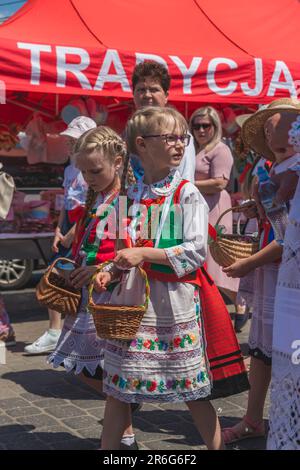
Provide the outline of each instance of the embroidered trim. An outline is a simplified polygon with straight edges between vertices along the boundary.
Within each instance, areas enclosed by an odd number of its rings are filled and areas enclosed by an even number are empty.
[[[113,396],[121,401],[128,403],[151,402],[151,403],[172,402],[178,403],[179,402],[185,402],[194,400],[205,399],[210,395],[211,391],[211,385],[204,385],[196,390],[194,391],[183,392],[183,391],[178,392],[174,392],[170,391],[166,394],[157,394],[153,393],[149,394],[137,393],[133,393],[127,394],[112,387],[104,383],[103,390],[107,395]]]
[[[190,378],[186,378],[186,377],[170,379],[166,381],[162,380],[144,380],[140,378],[132,378],[132,377],[125,379],[116,374],[112,375],[113,374],[109,374],[109,376],[105,370],[103,375],[107,382],[107,384],[112,384],[116,387],[122,390],[128,390],[134,392],[134,391],[157,392],[164,393],[169,390],[176,391],[180,391],[192,389],[196,389],[200,383],[209,382],[209,376],[206,371],[202,371],[198,373],[196,377]]]
[[[165,341],[161,340],[157,337],[154,339],[136,338],[131,342],[130,346],[138,350],[147,349],[151,351],[156,351],[154,350],[163,351],[172,351],[177,348],[181,348],[183,349],[188,345],[192,345],[198,342],[199,337],[192,333],[188,333],[181,337],[177,336],[170,341]]]
[[[176,188],[182,179],[180,174],[178,170],[172,170],[167,177],[162,180],[155,183],[149,185],[145,185],[142,178],[137,183],[133,185],[128,188],[128,197],[131,199],[135,199],[137,194],[141,194],[141,198],[145,199],[144,193],[152,193],[159,196],[168,196],[173,193]]]

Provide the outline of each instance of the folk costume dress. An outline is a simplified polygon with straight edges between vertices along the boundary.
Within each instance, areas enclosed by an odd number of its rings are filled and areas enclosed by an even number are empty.
[[[282,262],[279,270],[275,302],[273,339],[272,374],[271,385],[271,403],[269,421],[270,428],[267,445],[268,450],[300,450],[300,349],[299,345],[300,333],[300,179],[291,205],[288,224],[285,235]],[[300,177],[300,154],[296,168]]]
[[[128,229],[134,245],[160,248],[164,249],[172,267],[156,264],[144,263],[143,267],[148,275],[150,287],[150,302],[135,339],[130,342],[106,341],[104,357],[104,392],[124,402],[172,402],[205,399],[211,396],[212,377],[206,351],[199,288],[199,268],[203,265],[207,252],[208,208],[204,200],[195,186],[186,180],[182,180],[178,171],[172,171],[166,178],[159,182],[146,186],[142,180],[128,189],[128,198],[146,208],[147,216],[143,223],[149,226],[149,221],[154,208],[161,208],[160,219],[153,241],[139,236],[136,227],[140,221],[137,214],[133,217]],[[170,214],[174,214],[173,220]]]
[[[82,292],[82,300],[76,317],[72,316],[66,316],[62,332],[55,350],[48,358],[48,362],[53,364],[54,368],[63,365],[68,372],[73,371],[77,374],[82,372],[89,376],[95,376],[101,380],[102,374],[101,364],[103,357],[103,345],[104,341],[97,337],[96,331],[92,315],[87,311],[88,295],[87,287],[83,287]],[[115,208],[117,205],[118,195],[114,194],[110,195],[100,193],[88,218],[85,217],[85,213],[82,214],[82,221],[86,219],[84,225],[79,223],[77,232],[72,250],[74,256],[81,246],[81,252],[83,259],[83,265],[91,266],[97,264],[97,265],[114,258],[115,254],[115,237],[109,237],[108,227],[115,227]],[[109,290],[94,296],[95,300],[99,302],[108,302],[110,297]],[[102,205],[105,205],[105,209],[98,217],[97,214]],[[82,243],[85,232],[88,236]]]

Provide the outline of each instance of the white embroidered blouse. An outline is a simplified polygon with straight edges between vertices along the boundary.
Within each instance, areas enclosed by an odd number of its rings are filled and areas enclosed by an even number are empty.
[[[208,214],[209,210],[205,200],[196,187],[192,183],[188,182],[182,188],[180,194],[180,202],[182,218],[182,235],[183,243],[179,245],[165,249],[168,258],[174,270],[178,277],[182,277],[194,271],[204,264],[207,253],[208,229]],[[172,170],[167,177],[160,181],[149,185],[144,184],[143,179],[139,180],[136,184],[131,186],[128,190],[128,197],[134,200],[134,204],[139,204],[140,200],[153,199],[162,196],[166,196],[165,205],[172,196],[182,179],[180,173],[176,170]],[[129,233],[134,235],[134,226],[137,221],[133,220],[129,227]]]

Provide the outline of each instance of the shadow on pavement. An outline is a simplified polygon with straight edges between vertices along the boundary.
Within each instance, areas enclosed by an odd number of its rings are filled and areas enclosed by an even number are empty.
[[[44,431],[35,431],[35,427],[31,425],[18,425],[14,424],[0,427],[0,447],[4,446],[8,450],[96,450],[99,445],[99,439],[88,439],[82,438],[64,431],[56,432],[56,428],[48,428]]]
[[[189,410],[171,410],[165,411],[157,409],[145,410],[143,408],[133,416],[134,429],[140,430],[143,436],[143,441],[147,441],[147,432],[152,440],[145,445],[151,448],[155,449],[156,442],[163,441],[163,449],[168,449],[168,443],[170,449],[174,449],[174,443],[179,451],[182,445],[185,449],[187,445],[192,447],[205,445],[192,421]],[[266,438],[253,438],[242,440],[227,446],[228,450],[262,450],[266,449]],[[230,411],[228,416],[219,416],[221,428],[233,426],[239,422],[241,418],[234,416],[230,416]],[[155,434],[157,435],[157,441],[152,439]]]
[[[45,370],[38,369],[34,370],[29,370],[14,372],[9,372],[2,374],[1,379],[11,381],[16,384],[21,385],[25,392],[32,394],[37,396],[37,400],[39,397],[56,398],[71,400],[84,400],[86,399],[103,401],[103,398],[95,391],[80,381],[77,377],[72,374],[68,374],[63,370]]]

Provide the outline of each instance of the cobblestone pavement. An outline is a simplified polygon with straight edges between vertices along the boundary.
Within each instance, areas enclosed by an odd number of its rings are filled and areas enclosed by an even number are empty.
[[[27,356],[23,354],[24,346],[36,338],[47,329],[48,324],[46,311],[40,308],[36,302],[33,289],[23,291],[4,293],[5,301],[16,331],[17,345],[8,349],[6,356],[7,364],[0,367],[0,450],[9,449],[94,449],[98,447],[104,413],[105,401],[97,396],[95,392],[82,383],[73,374],[66,374],[62,368],[54,370],[46,363],[47,355]],[[146,404],[134,416],[134,427],[140,449],[151,450],[196,450],[204,447],[192,422],[191,416],[184,404]],[[226,399],[215,400],[213,403],[220,417],[222,426],[229,426],[236,423],[246,412],[247,394],[243,393]],[[265,449],[265,438],[243,440],[231,447],[237,449]],[[246,350],[248,328],[238,337],[244,352]],[[269,398],[265,408],[265,418],[268,414]]]

